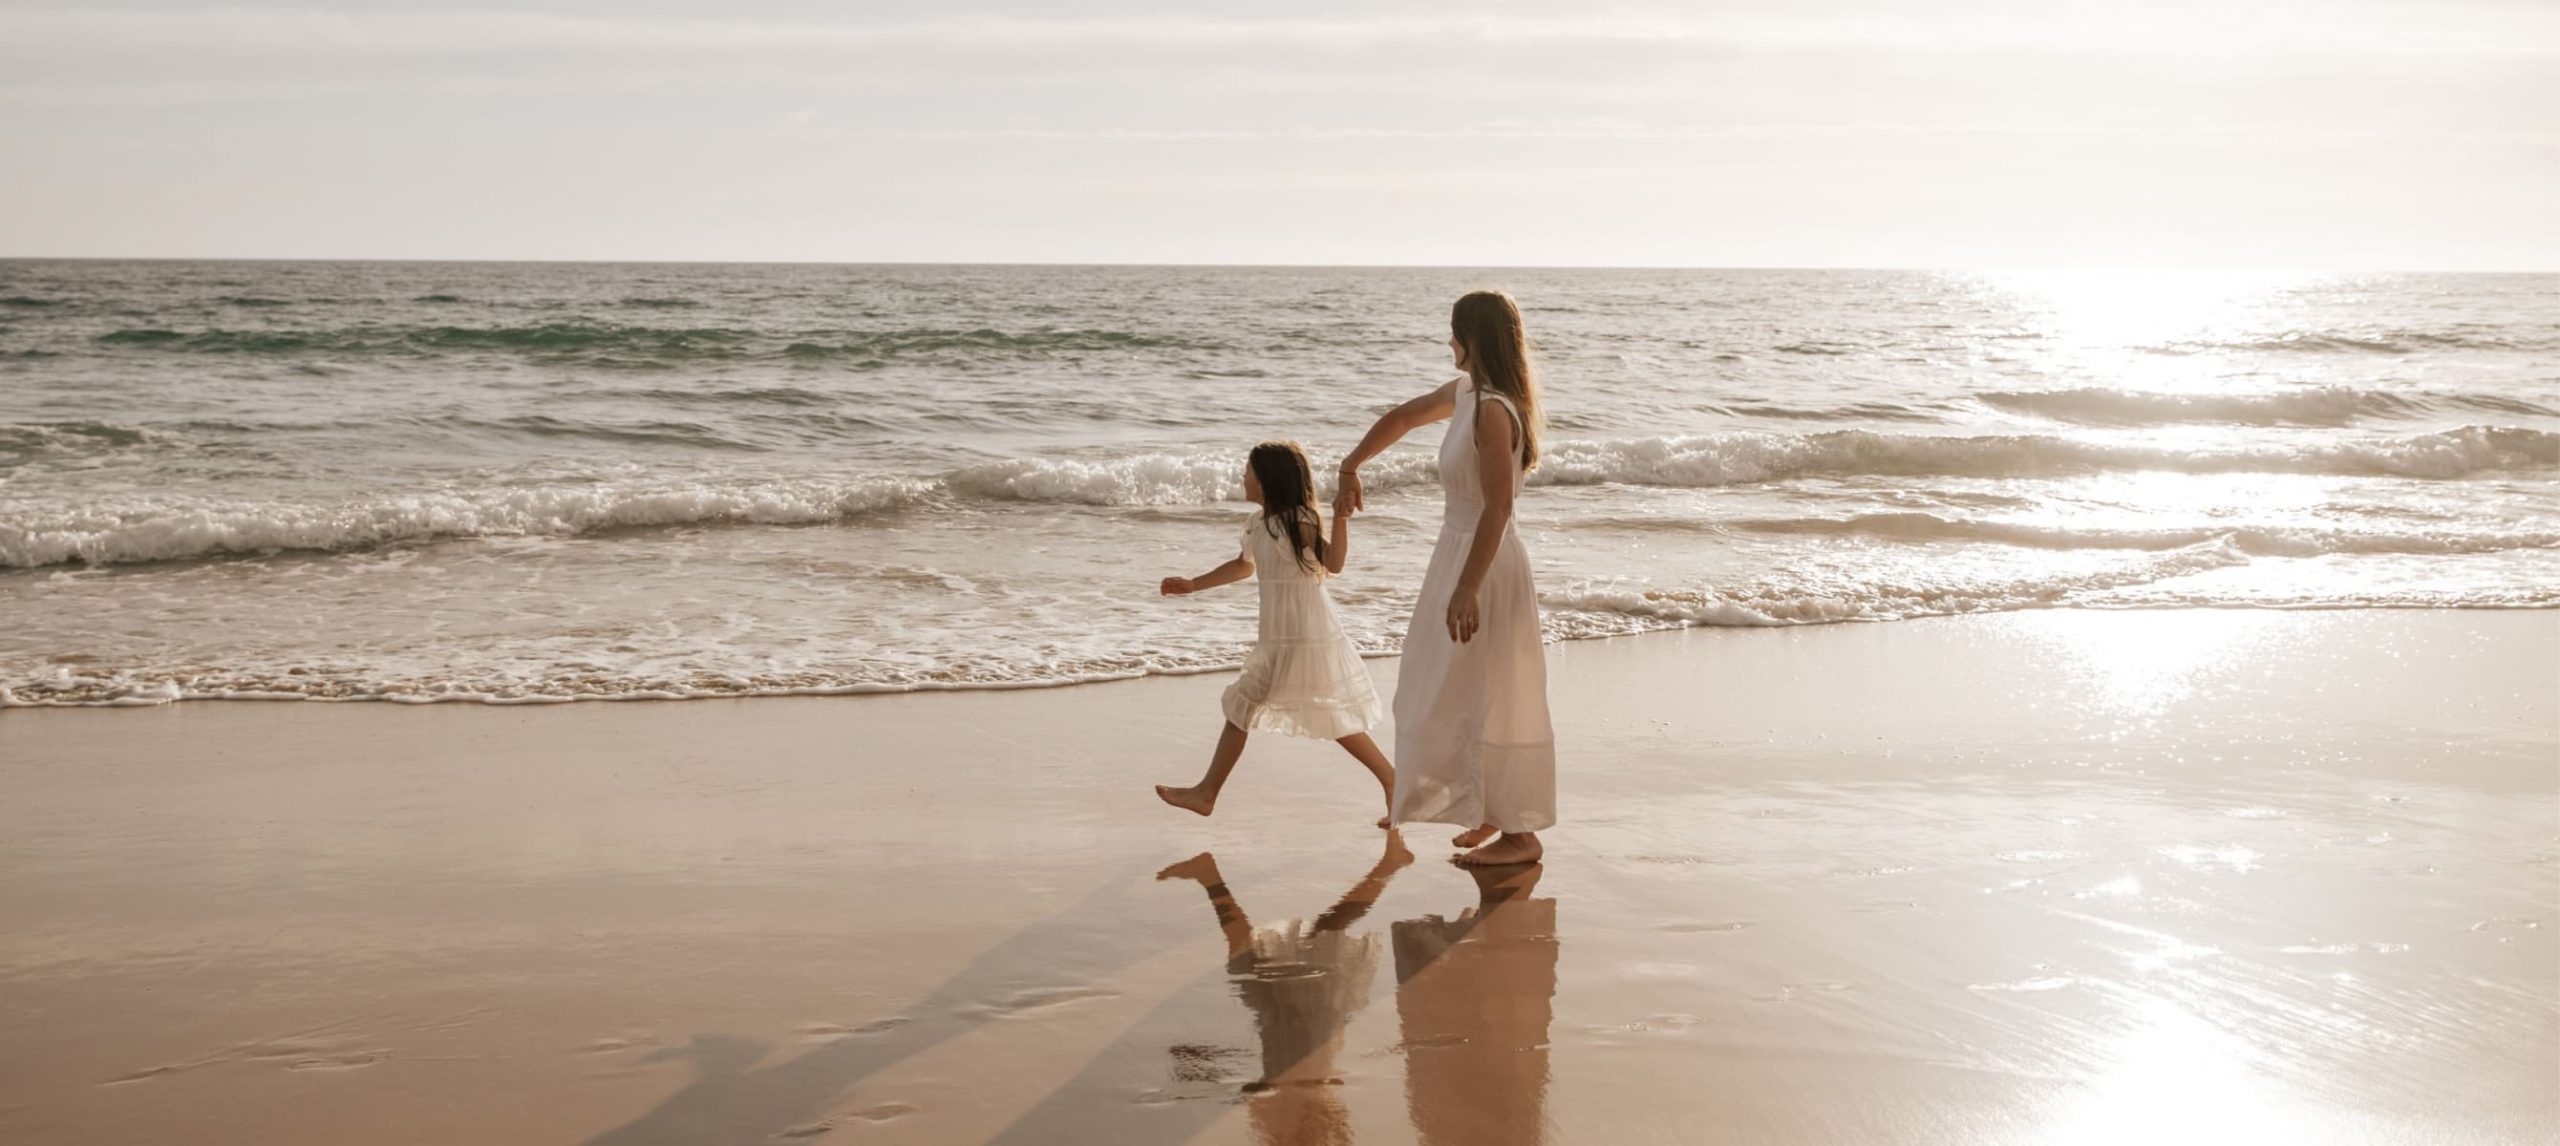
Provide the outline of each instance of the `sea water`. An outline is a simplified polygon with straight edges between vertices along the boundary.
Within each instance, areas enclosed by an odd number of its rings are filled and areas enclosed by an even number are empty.
[[[1554,640],[1686,626],[1867,622],[2029,608],[2544,608],[2560,606],[2560,276],[2118,273],[0,261],[0,704],[123,704],[220,697],[546,701],[1039,685],[1235,665],[1254,632],[1249,590],[1161,600],[1159,578],[1200,573],[1234,554],[1245,450],[1269,437],[1302,441],[1323,478],[1378,413],[1451,378],[1446,310],[1463,290],[1500,286],[1518,296],[1541,358],[1545,457],[1518,509]],[[1355,641],[1378,654],[1398,647],[1440,513],[1432,427],[1372,464],[1351,567],[1333,589]]]

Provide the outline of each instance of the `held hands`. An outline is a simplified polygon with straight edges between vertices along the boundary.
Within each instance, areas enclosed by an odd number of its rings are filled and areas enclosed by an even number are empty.
[[[1333,507],[1337,516],[1347,516],[1365,509],[1362,483],[1356,470],[1347,468],[1338,471],[1339,483]]]
[[[1179,576],[1165,577],[1160,584],[1160,594],[1167,596],[1187,595],[1196,591],[1191,579]]]
[[[1460,644],[1468,643],[1480,626],[1479,592],[1461,584],[1452,596],[1445,617],[1447,630],[1454,641]]]

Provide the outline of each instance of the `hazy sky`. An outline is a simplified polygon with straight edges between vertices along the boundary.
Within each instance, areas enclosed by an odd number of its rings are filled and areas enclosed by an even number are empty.
[[[1932,266],[2156,265],[2560,270],[2560,0],[1717,0],[1680,4],[1374,1],[1355,3],[554,3],[465,10],[394,4],[33,6],[0,0],[0,255]]]

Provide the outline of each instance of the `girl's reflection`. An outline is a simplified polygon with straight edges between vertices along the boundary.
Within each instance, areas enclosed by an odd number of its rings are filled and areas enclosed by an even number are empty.
[[[1392,927],[1410,1117],[1426,1146],[1495,1146],[1543,1142],[1545,1137],[1544,1094],[1548,1077],[1547,1041],[1557,969],[1556,900],[1531,898],[1543,866],[1474,869],[1480,901],[1453,921],[1436,916],[1397,922]]]
[[[1307,1146],[1350,1143],[1350,1126],[1332,1070],[1346,1024],[1367,1001],[1377,963],[1379,940],[1375,932],[1354,936],[1345,930],[1370,909],[1395,873],[1414,859],[1397,834],[1390,832],[1382,856],[1359,882],[1311,925],[1294,919],[1283,927],[1256,929],[1225,885],[1214,858],[1207,852],[1161,870],[1158,879],[1188,878],[1202,885],[1228,944],[1228,970],[1236,991],[1253,1014],[1261,1041],[1262,1068],[1258,1079],[1244,1087],[1257,1140],[1267,1146]]]

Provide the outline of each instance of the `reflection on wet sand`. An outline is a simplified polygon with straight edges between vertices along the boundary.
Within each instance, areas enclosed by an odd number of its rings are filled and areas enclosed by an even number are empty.
[[[1431,915],[1392,924],[1408,1113],[1423,1143],[1445,1146],[1542,1142],[1546,1136],[1547,1045],[1558,956],[1555,900],[1532,898],[1543,866],[1472,869],[1479,901],[1453,918]],[[1377,935],[1348,933],[1413,856],[1392,833],[1385,854],[1349,892],[1316,920],[1257,930],[1222,878],[1213,855],[1205,853],[1164,869],[1159,878],[1192,878],[1204,889],[1228,946],[1227,970],[1236,995],[1252,1013],[1261,1044],[1261,1075],[1242,1087],[1256,1141],[1264,1146],[1334,1146],[1351,1142],[1351,1124],[1334,1071],[1345,1028],[1367,1001],[1377,961]],[[1186,1048],[1169,1049],[1179,1064]]]
[[[1532,898],[1544,866],[1468,870],[1477,884],[1477,903],[1452,917],[1426,916],[1395,922],[1395,1008],[1405,1062],[1405,1105],[1423,1142],[1436,1146],[1546,1142],[1546,1032],[1556,993],[1556,900]],[[1262,1077],[1244,1086],[1256,1142],[1266,1146],[1332,1146],[1353,1140],[1333,1066],[1344,1029],[1367,1001],[1378,960],[1376,934],[1346,934],[1413,855],[1391,836],[1387,855],[1316,923],[1289,922],[1277,929],[1255,929],[1219,876],[1219,862],[1204,852],[1161,873],[1200,882],[1226,936],[1226,969],[1262,1037]]]
[[[1213,857],[1208,852],[1164,869],[1158,878],[1190,878],[1204,889],[1228,944],[1227,970],[1236,993],[1252,1013],[1261,1045],[1261,1076],[1243,1087],[1256,1140],[1269,1146],[1319,1146],[1351,1142],[1350,1122],[1332,1071],[1346,1025],[1368,1000],[1377,960],[1378,938],[1374,933],[1351,936],[1346,929],[1368,912],[1394,873],[1414,859],[1396,834],[1390,832],[1384,854],[1351,890],[1311,924],[1295,919],[1278,928],[1256,929],[1224,882]]]
[[[1559,951],[1555,900],[1531,897],[1543,866],[1474,869],[1480,901],[1453,920],[1434,915],[1394,923],[1392,931],[1398,981],[1397,997],[1410,1117],[1425,1146],[1498,1146],[1544,1142],[1547,1128],[1544,1106],[1548,1074],[1548,1038]]]
[[[1192,880],[1204,893],[1227,950],[1223,968],[1184,983],[989,1141],[1004,1146],[1035,1143],[1173,1144],[1190,1141],[1242,1103],[1255,1141],[1263,1146],[1342,1146],[1353,1141],[1352,1122],[1337,1064],[1347,1029],[1371,997],[1386,936],[1354,929],[1414,857],[1392,832],[1380,856],[1336,902],[1316,918],[1257,928],[1208,852],[1165,867],[1156,880]],[[1005,1011],[1004,1001],[1077,990],[1175,945],[1174,897],[1141,894],[1143,879],[1111,884],[985,953],[902,1014],[860,1027],[825,1046],[774,1062],[761,1042],[708,1034],[652,1058],[690,1058],[699,1070],[694,1082],[631,1122],[590,1140],[590,1146],[666,1146],[758,1142],[831,1128],[827,1107],[875,1074],[983,1026]],[[1479,901],[1453,918],[1431,915],[1391,925],[1408,1107],[1421,1141],[1444,1146],[1541,1142],[1545,1137],[1546,1038],[1556,974],[1555,900],[1530,897],[1543,869],[1474,869]],[[1202,1018],[1233,1006],[1220,997],[1243,1003],[1259,1040],[1259,1070],[1240,1083],[1242,1050],[1202,1042]],[[1133,1078],[1168,1079],[1173,1084],[1132,1087]]]

